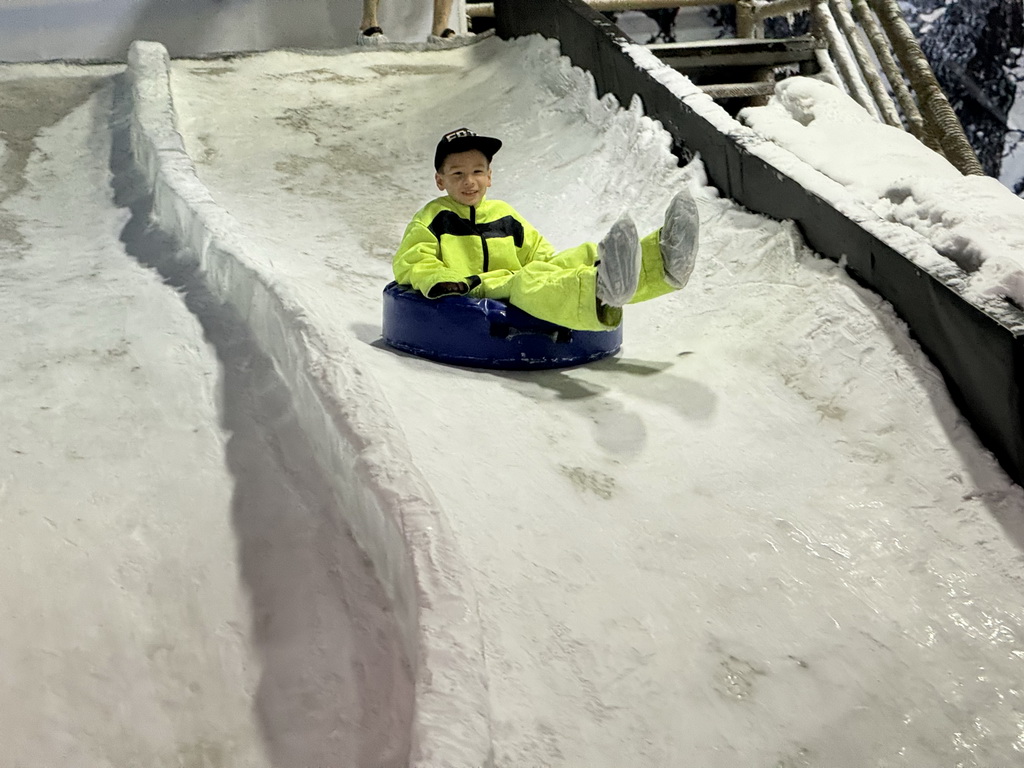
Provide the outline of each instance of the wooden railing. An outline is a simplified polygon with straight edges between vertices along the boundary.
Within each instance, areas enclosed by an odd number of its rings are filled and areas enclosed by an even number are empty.
[[[816,58],[821,75],[843,89],[866,110],[880,121],[907,130],[928,146],[943,155],[964,174],[983,175],[982,167],[913,33],[903,17],[896,0],[635,0],[586,0],[597,11],[647,10],[680,7],[736,5],[737,39],[764,39],[766,20],[804,13],[810,16],[812,34],[817,42]],[[493,17],[494,3],[466,2],[468,17]],[[767,77],[774,81],[774,72],[768,70]],[[720,86],[717,93],[727,93]],[[754,88],[751,93],[765,91]]]

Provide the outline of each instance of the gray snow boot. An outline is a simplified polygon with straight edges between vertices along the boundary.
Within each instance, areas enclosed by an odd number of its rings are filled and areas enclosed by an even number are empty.
[[[665,281],[674,288],[681,289],[686,285],[693,270],[697,254],[699,229],[699,217],[697,207],[689,190],[685,189],[675,195],[666,211],[664,223],[659,238],[665,276]]]
[[[638,286],[641,262],[639,239],[635,225],[628,214],[624,214],[610,229],[598,245],[597,282],[596,290],[597,298],[605,305],[619,307],[625,305],[634,295]]]

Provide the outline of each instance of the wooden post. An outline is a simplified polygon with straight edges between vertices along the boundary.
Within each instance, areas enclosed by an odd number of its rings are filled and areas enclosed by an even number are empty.
[[[970,175],[986,175],[964,132],[959,120],[948,101],[912,31],[903,16],[895,0],[868,0],[884,28],[917,97],[930,129],[935,132],[944,154],[962,173]]]

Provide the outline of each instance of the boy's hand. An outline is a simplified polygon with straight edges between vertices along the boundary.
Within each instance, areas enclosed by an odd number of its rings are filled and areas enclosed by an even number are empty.
[[[433,299],[451,295],[462,295],[467,293],[470,289],[468,283],[460,282],[440,282],[431,287],[426,297]]]

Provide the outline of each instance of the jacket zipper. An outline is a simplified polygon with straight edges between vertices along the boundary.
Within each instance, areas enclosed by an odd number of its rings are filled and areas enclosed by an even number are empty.
[[[488,271],[489,267],[489,252],[486,240],[483,234],[478,231],[476,225],[476,210],[475,206],[470,206],[470,222],[472,227],[478,234],[481,240],[483,259],[483,267],[481,271],[484,273]]]

